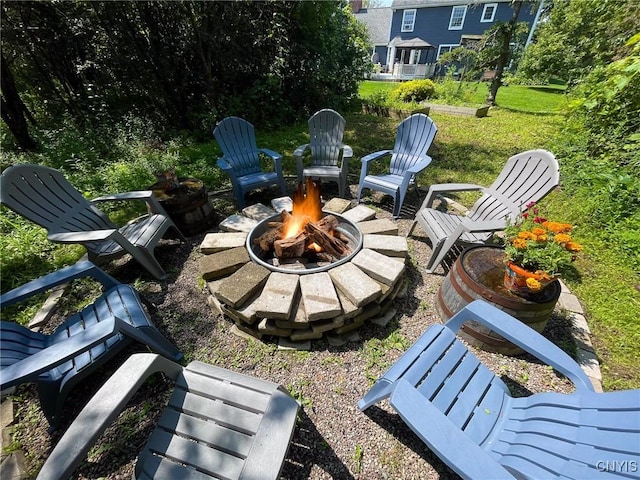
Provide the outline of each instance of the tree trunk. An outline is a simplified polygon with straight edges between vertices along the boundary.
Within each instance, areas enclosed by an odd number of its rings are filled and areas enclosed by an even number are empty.
[[[489,92],[486,103],[494,107],[498,90],[502,84],[502,76],[510,56],[510,43],[514,33],[515,33],[517,22],[522,5],[522,0],[516,0],[514,3],[514,8],[512,17],[506,26],[502,39],[502,43],[496,67],[496,74],[490,85]]]
[[[0,101],[1,117],[6,124],[14,137],[19,147],[24,150],[35,150],[38,146],[33,139],[29,135],[27,123],[27,116],[33,124],[34,120],[27,108],[22,101],[17,90],[13,76],[3,55],[1,55],[0,76],[0,87],[2,94]]]

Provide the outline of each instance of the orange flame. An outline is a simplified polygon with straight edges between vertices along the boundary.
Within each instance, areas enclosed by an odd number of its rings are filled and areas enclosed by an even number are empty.
[[[294,194],[292,215],[291,219],[286,222],[283,229],[283,238],[288,238],[293,237],[303,231],[308,222],[316,222],[322,218],[322,211],[320,189],[320,183],[314,182],[311,178],[307,177],[306,182],[306,197],[303,191],[302,183],[299,183],[297,192]]]

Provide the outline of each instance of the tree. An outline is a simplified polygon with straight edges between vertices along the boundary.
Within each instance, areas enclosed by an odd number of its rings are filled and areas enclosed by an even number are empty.
[[[216,120],[228,115],[240,115],[257,124],[275,124],[295,121],[321,106],[340,108],[357,94],[357,82],[367,70],[368,58],[365,29],[356,23],[345,2],[338,0],[306,2],[285,2],[274,0],[259,2],[206,2],[196,1],[170,2],[149,0],[142,2],[3,2],[2,10],[3,51],[15,60],[12,70],[16,84],[37,116],[59,119],[61,115],[69,116],[81,125],[94,122],[97,127],[131,114],[153,120],[158,129],[200,130],[209,134]]]
[[[513,0],[513,12],[512,17],[508,23],[498,22],[490,29],[485,34],[479,50],[479,64],[484,67],[495,67],[495,75],[489,87],[489,93],[485,102],[490,105],[495,105],[497,92],[502,84],[503,75],[511,57],[511,43],[518,34],[524,34],[523,25],[518,23],[518,19],[523,3],[527,0]]]
[[[521,50],[525,42],[528,27],[526,22],[517,22],[522,6],[527,0],[514,0],[512,17],[509,22],[497,22],[490,28],[485,31],[481,40],[455,49],[441,56],[438,63],[455,62],[463,67],[463,75],[476,74],[483,70],[490,69],[495,70],[496,73],[490,85],[486,102],[491,105],[495,105],[495,101],[498,90],[502,84],[502,80],[505,70]]]
[[[539,82],[545,82],[552,78],[559,78],[565,80],[572,86],[576,84],[595,67],[606,65],[629,51],[624,42],[640,29],[640,3],[635,0],[553,0],[535,34],[533,43],[526,49],[517,74],[526,79]]]
[[[31,122],[35,123],[31,114],[22,101],[16,87],[15,82],[8,63],[5,59],[4,54],[1,55],[0,76],[0,88],[1,92],[0,103],[0,109],[1,117],[8,127],[20,148],[27,150],[35,150],[37,146],[33,139],[29,135],[27,123],[27,117]]]

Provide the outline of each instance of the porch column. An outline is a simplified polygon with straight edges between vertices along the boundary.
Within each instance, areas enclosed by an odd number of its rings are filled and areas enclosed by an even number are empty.
[[[391,46],[388,50],[387,57],[387,63],[389,72],[392,73],[394,68],[395,60],[396,47],[395,46]]]

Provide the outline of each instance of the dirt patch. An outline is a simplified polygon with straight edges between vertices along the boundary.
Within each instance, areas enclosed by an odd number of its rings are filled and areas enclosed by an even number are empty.
[[[249,341],[231,334],[231,321],[212,312],[206,301],[205,287],[198,270],[199,246],[205,234],[188,238],[187,244],[163,243],[157,250],[157,257],[170,275],[166,282],[155,282],[132,261],[110,265],[106,269],[124,283],[137,281],[134,285],[158,307],[152,314],[153,323],[184,353],[186,361],[199,360],[283,384],[301,403],[302,408],[282,476],[286,479],[315,479],[458,478],[411,431],[385,401],[365,413],[357,409],[356,403],[372,384],[431,324],[441,322],[434,309],[435,295],[444,277],[440,266],[439,274],[427,275],[423,268],[431,252],[426,236],[417,228],[409,242],[410,258],[407,262],[408,294],[395,300],[396,318],[383,328],[367,322],[346,346],[332,347],[325,340],[313,341],[311,351],[280,351],[274,342]],[[105,433],[77,473],[78,478],[129,478],[134,467],[136,453],[145,442],[166,400],[171,384],[159,376],[150,380],[131,402],[116,424]],[[16,434],[26,453],[30,470],[36,473],[60,436],[90,397],[113,371],[132,353],[144,349],[135,344],[75,389],[66,402],[67,408],[59,431],[49,434],[33,386],[21,386],[16,397],[19,422]],[[473,350],[493,371],[505,378],[516,395],[551,390],[567,392],[571,390],[571,383],[527,356],[510,357]],[[572,345],[572,340],[564,319],[554,315],[544,333],[559,345]],[[405,202],[408,209],[397,222],[400,235],[406,235],[420,198],[412,191]],[[391,218],[392,200],[375,194],[364,201],[378,210],[377,218]],[[232,214],[232,202],[227,194],[214,198],[214,205],[221,214]],[[248,204],[261,201],[265,204],[278,193],[268,191],[249,199]]]

